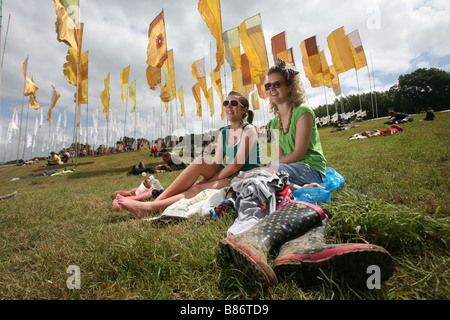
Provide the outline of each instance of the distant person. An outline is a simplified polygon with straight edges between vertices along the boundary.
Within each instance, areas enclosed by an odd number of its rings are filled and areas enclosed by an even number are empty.
[[[413,121],[413,117],[408,114],[400,112],[390,111],[389,115],[390,115],[389,121],[384,124],[395,124],[405,122],[411,122]]]
[[[51,158],[47,158],[46,161],[47,161],[47,165],[62,165],[63,163],[60,157],[53,151],[49,154],[51,154]]]
[[[434,110],[430,107],[429,107],[426,113],[426,116],[424,120],[426,121],[430,121],[434,120],[435,115],[434,114]]]

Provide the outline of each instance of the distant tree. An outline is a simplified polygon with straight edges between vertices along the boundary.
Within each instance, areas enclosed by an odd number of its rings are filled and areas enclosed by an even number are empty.
[[[407,109],[411,113],[418,113],[423,108],[432,107],[436,110],[443,110],[448,108],[450,104],[450,73],[438,68],[421,68],[409,74],[401,75],[398,80],[398,90],[402,100],[402,107]]]

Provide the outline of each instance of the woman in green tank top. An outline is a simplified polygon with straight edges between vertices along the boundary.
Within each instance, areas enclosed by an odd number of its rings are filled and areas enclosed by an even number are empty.
[[[305,104],[306,96],[298,71],[286,67],[285,62],[278,58],[278,62],[268,71],[268,80],[265,85],[266,93],[270,100],[270,108],[274,112],[275,117],[272,122],[272,128],[275,134],[275,142],[278,146],[278,155],[269,165],[276,170],[286,171],[290,177],[290,181],[300,186],[313,183],[322,183],[325,176],[326,160],[323,153],[319,135],[315,121],[315,115],[313,110],[309,106]]]
[[[230,186],[230,180],[241,171],[246,171],[261,166],[256,128],[250,124],[253,119],[253,113],[249,108],[248,100],[241,94],[232,90],[223,104],[230,125],[224,128],[219,135],[222,139],[217,139],[217,144],[214,161],[203,157],[197,158],[174,180],[168,188],[152,202],[142,202],[135,200],[131,197],[125,197],[119,194],[115,197],[117,204],[129,211],[137,218],[141,219],[148,213],[161,211],[179,200],[193,198],[200,192],[207,189],[219,189]],[[198,180],[199,176],[203,179]]]

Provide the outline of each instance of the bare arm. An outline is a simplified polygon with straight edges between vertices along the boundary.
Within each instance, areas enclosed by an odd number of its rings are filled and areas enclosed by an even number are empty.
[[[303,160],[307,151],[310,141],[312,133],[313,127],[313,116],[309,113],[305,113],[297,120],[296,130],[296,134],[294,151],[286,156],[282,156],[279,161],[281,163],[292,163]]]

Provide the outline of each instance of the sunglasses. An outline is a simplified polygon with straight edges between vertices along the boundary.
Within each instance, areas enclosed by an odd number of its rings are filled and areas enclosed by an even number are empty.
[[[231,105],[231,107],[236,107],[240,105],[242,106],[242,105],[239,101],[235,100],[225,100],[223,103],[223,107],[227,107],[227,106]]]
[[[287,83],[282,81],[277,81],[273,83],[266,83],[265,86],[265,90],[268,91],[272,88],[272,86],[276,89],[281,87],[282,83],[283,84],[287,85]]]

